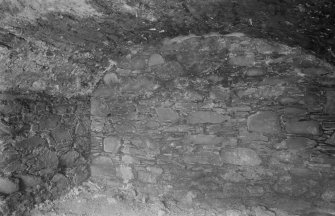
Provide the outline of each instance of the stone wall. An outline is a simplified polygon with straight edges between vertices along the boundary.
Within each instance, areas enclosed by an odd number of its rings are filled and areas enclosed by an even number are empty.
[[[335,81],[334,68],[318,59],[303,52],[299,49],[257,39],[251,39],[239,33],[222,36],[216,35],[178,37],[164,41],[155,47],[146,45],[129,48],[131,53],[117,63],[117,67],[107,73],[93,94],[91,100],[92,178],[107,183],[133,189],[135,197],[141,200],[169,197],[185,205],[190,205],[198,201],[215,207],[226,206],[243,215],[240,207],[233,204],[238,200],[246,205],[250,205],[257,200],[265,205],[282,209],[292,212],[304,212],[323,201],[335,202],[335,189],[332,182],[334,175],[334,91]]]
[[[21,93],[17,92],[2,92],[0,95],[0,125],[1,163],[0,182],[1,204],[0,209],[1,215],[24,215],[35,204],[47,200],[56,198],[65,193],[72,187],[79,184],[89,177],[88,161],[90,152],[90,135],[89,98],[84,97],[68,99],[59,97],[55,97],[32,92]]]

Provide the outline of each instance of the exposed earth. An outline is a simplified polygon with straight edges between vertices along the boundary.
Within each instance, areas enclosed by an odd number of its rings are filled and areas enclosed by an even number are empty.
[[[288,216],[335,216],[335,41],[334,37],[335,7],[332,1],[307,2],[295,0],[269,1],[253,0],[231,1],[225,0],[201,1],[156,1],[144,0],[132,1],[82,0],[54,1],[0,0],[0,134],[1,155],[0,190],[0,215],[45,215],[49,216],[74,215],[147,215]]]

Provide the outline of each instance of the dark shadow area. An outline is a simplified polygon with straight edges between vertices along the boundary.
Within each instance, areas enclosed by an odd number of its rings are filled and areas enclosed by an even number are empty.
[[[84,97],[69,99],[47,95],[42,93],[30,92],[15,92],[9,91],[0,93],[0,130],[1,158],[0,165],[1,169],[0,176],[0,197],[1,201],[0,212],[1,215],[24,215],[37,203],[56,198],[69,191],[69,189],[87,179],[89,175],[88,162],[90,151],[90,134],[89,99]]]

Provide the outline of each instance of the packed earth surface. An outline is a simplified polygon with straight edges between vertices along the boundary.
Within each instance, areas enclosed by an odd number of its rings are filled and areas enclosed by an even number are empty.
[[[295,0],[270,1],[252,0],[231,1],[225,0],[198,1],[102,0],[35,1],[21,0],[2,0],[0,7],[0,215],[67,216],[139,215],[158,216],[179,215],[244,216],[335,216],[335,43],[334,34],[335,6],[333,2],[324,0],[317,3]]]

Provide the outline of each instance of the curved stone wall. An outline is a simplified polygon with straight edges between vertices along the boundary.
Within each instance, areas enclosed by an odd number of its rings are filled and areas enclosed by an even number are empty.
[[[139,46],[131,48],[130,54],[117,63],[117,67],[107,73],[93,94],[91,101],[92,162],[91,166],[92,178],[110,184],[134,188],[134,196],[144,200],[156,197],[173,199],[185,205],[191,205],[196,202],[205,203],[213,207],[219,207],[242,213],[243,205],[236,206],[236,201],[252,207],[256,203],[294,213],[306,212],[321,202],[335,202],[335,189],[332,185],[335,159],[333,155],[334,144],[334,93],[335,79],[334,68],[314,57],[306,54],[299,49],[262,40],[249,38],[239,33],[227,35],[213,35],[179,37],[165,40],[157,46]],[[262,208],[263,215],[275,215]],[[289,203],[304,203],[294,206]]]

